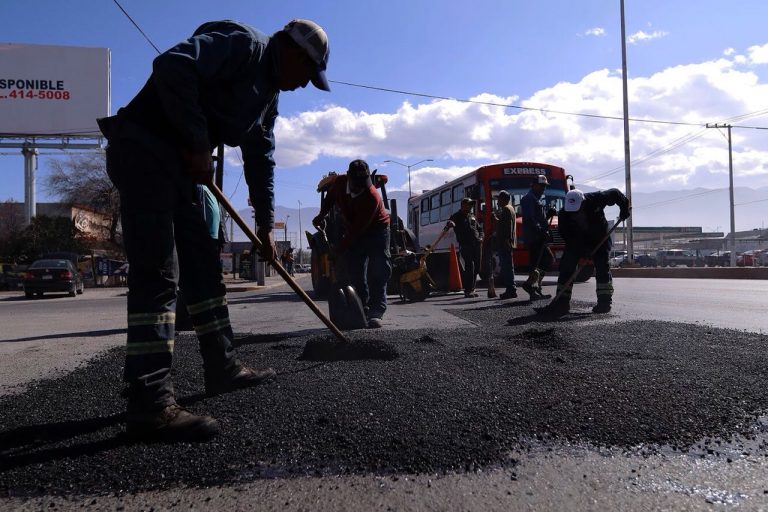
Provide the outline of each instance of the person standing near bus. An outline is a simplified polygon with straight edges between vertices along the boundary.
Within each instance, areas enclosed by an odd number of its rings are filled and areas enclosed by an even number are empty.
[[[497,200],[498,211],[496,213],[496,233],[497,253],[500,265],[500,275],[502,283],[507,289],[498,297],[502,300],[517,298],[514,270],[513,256],[512,254],[513,250],[516,246],[516,217],[514,209],[510,202],[510,195],[506,190],[501,190],[498,195]]]
[[[481,246],[483,237],[473,210],[475,202],[472,198],[464,197],[460,204],[460,209],[449,218],[445,230],[453,228],[459,246],[459,250],[464,263],[462,278],[466,298],[479,297],[475,290],[476,279],[480,268]]]
[[[542,198],[545,190],[549,183],[545,175],[538,175],[536,180],[532,183],[529,192],[521,199],[521,212],[523,223],[523,233],[525,244],[528,250],[530,272],[527,281],[521,286],[533,299],[543,297],[541,283],[554,258],[548,246],[552,239],[549,229],[548,220]]]

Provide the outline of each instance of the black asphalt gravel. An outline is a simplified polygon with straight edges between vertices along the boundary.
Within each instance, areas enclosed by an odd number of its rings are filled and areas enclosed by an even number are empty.
[[[44,494],[101,495],[174,487],[180,484],[203,486],[300,475],[422,473],[472,470],[515,463],[508,453],[539,445],[573,443],[624,448],[632,451],[681,450],[708,456],[704,439],[753,439],[758,418],[768,412],[768,337],[750,333],[658,321],[604,322],[612,316],[588,314],[588,305],[576,303],[577,312],[557,321],[542,321],[529,308],[512,304],[453,311],[478,327],[451,331],[356,331],[348,334],[355,342],[393,348],[398,357],[331,361],[300,359],[308,346],[323,344],[324,337],[245,336],[238,339],[240,358],[249,365],[274,367],[280,374],[273,383],[210,398],[204,397],[201,364],[195,340],[187,334],[177,337],[174,378],[178,398],[189,409],[217,417],[224,433],[212,442],[197,444],[130,444],[121,434],[123,401],[119,398],[124,350],[115,349],[63,378],[39,381],[23,394],[0,399],[0,494],[4,497]],[[768,455],[768,447],[761,442],[751,447],[758,456]]]

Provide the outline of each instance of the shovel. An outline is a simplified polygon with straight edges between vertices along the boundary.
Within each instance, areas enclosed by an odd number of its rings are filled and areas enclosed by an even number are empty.
[[[337,259],[334,264],[335,269],[332,273],[333,280],[328,298],[329,314],[331,320],[339,329],[346,330],[359,329],[366,328],[368,324],[364,306],[355,289],[351,284],[341,284],[339,279],[340,272],[346,277],[345,264],[341,263]],[[321,238],[327,241],[324,231],[318,228]],[[346,278],[341,281],[348,282]]]
[[[551,302],[546,306],[539,308],[534,308],[538,314],[546,314],[548,308],[557,302],[574,281],[583,267],[577,264],[576,268],[564,285]],[[620,223],[620,217],[602,238],[595,246],[590,253],[587,258],[591,259],[596,252],[610,236]]]
[[[341,342],[350,342],[339,329],[319,308],[278,261],[271,259],[268,262],[316,315],[334,334]],[[223,193],[214,183],[210,182],[206,184],[219,202],[248,237],[257,249],[260,249],[263,245],[256,235],[237,212]]]

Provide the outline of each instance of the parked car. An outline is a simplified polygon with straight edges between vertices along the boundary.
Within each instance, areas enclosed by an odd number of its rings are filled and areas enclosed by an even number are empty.
[[[749,250],[737,255],[737,259],[736,262],[737,266],[754,266],[758,264],[757,259],[761,251],[757,250]]]
[[[676,249],[658,251],[656,257],[659,266],[665,267],[668,266],[672,267],[679,266],[687,266],[691,267],[696,266],[702,266],[705,264],[704,260],[696,256],[696,254],[691,251]]]
[[[756,257],[756,265],[763,266],[768,266],[768,249],[762,249]]]
[[[705,262],[708,267],[719,267],[717,266],[725,267],[730,266],[730,259],[731,251],[726,251],[724,252],[711,254],[705,257]]]
[[[634,254],[634,262],[635,266],[644,267],[653,267],[657,265],[657,261],[654,256],[647,254]],[[617,267],[624,268],[629,266],[629,262],[628,255],[623,255],[623,256],[611,259],[610,262],[612,267]]]
[[[30,299],[34,296],[40,297],[46,292],[68,292],[71,297],[84,292],[84,284],[81,275],[71,261],[66,259],[44,259],[33,262],[27,269],[24,278],[23,284],[25,296]]]

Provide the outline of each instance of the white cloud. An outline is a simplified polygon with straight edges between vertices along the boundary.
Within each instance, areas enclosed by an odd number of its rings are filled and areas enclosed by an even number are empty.
[[[659,31],[647,32],[641,30],[637,32],[628,36],[627,39],[627,43],[632,44],[636,44],[640,42],[646,42],[651,40],[660,38],[664,37],[669,34],[663,31]]]
[[[605,34],[605,30],[601,27],[594,27],[587,30],[582,34],[580,35],[589,36],[604,36]]]
[[[278,120],[276,160],[281,167],[304,166],[322,157],[392,159],[407,161],[433,158],[439,162],[412,171],[412,190],[431,188],[480,165],[491,162],[521,160],[549,162],[564,166],[578,181],[599,187],[624,186],[624,160],[621,75],[615,70],[601,69],[588,74],[576,82],[560,82],[524,98],[478,94],[473,100],[492,104],[482,104],[440,100],[415,105],[406,100],[394,112],[354,112],[338,104]],[[725,121],[733,116],[765,110],[768,85],[733,53],[732,57],[668,68],[649,76],[631,78],[628,85],[630,118],[691,122],[700,126],[630,122],[633,185],[640,190],[649,191],[681,186],[718,188],[727,185],[727,143],[717,130],[703,128],[704,123]],[[764,162],[768,161],[768,143],[762,131],[733,128],[733,144],[736,184],[756,188],[768,185]],[[616,118],[581,117],[492,105],[511,105]],[[741,119],[738,124],[767,125],[763,119]],[[756,46],[749,50],[752,63],[761,55]],[[408,190],[406,184],[392,184],[393,189]]]
[[[753,46],[748,49],[749,61],[754,64],[764,64],[768,63],[768,44],[760,46]]]

